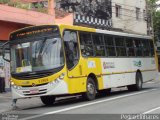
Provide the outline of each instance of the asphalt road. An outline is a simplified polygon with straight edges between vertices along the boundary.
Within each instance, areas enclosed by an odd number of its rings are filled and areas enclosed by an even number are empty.
[[[20,100],[17,104],[19,108],[19,109],[13,111],[9,110],[8,112],[5,112],[3,116],[7,113],[14,115],[18,114],[18,118],[24,120],[31,120],[29,119],[38,120],[62,120],[72,120],[70,119],[83,120],[85,119],[90,120],[98,119],[113,120],[119,118],[121,119],[123,113],[124,114],[160,114],[160,81],[155,81],[153,82],[145,83],[143,86],[143,90],[139,91],[131,92],[129,91],[125,88],[116,88],[112,89],[112,93],[106,96],[98,96],[96,100],[92,101],[85,101],[79,96],[74,97],[70,98],[63,98],[57,99],[57,101],[55,105],[49,107],[42,104],[39,98],[28,99],[24,100]]]

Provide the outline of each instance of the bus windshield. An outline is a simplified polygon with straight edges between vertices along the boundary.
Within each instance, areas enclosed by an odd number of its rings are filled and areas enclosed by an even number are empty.
[[[56,68],[61,67],[64,65],[64,57],[62,47],[62,43],[61,38],[55,37],[46,37],[42,38],[33,38],[37,40],[29,40],[32,42],[27,42],[15,44],[11,45],[11,72],[14,73],[18,73],[33,72],[45,70],[48,70]]]

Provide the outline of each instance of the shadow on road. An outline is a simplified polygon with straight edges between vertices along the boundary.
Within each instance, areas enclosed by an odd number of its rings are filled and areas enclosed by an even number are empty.
[[[59,107],[63,106],[63,107],[76,104],[88,103],[89,101],[84,100],[81,96],[82,95],[77,95],[79,96],[75,96],[68,98],[69,97],[64,97],[57,100],[56,101],[54,105],[50,106],[42,105],[43,106],[38,106],[27,108],[21,109],[24,110],[28,110],[33,109],[44,108]],[[105,95],[100,94],[102,95],[97,94],[97,96],[95,100],[92,101],[95,101],[99,100],[108,99],[113,97],[122,96],[120,95],[125,95],[140,92],[138,91],[129,91],[126,89],[122,90],[124,89],[120,89],[118,92],[118,90],[114,91],[114,90],[110,92],[112,93]],[[152,89],[154,88],[149,87],[148,88],[144,88],[140,91],[142,92],[147,90],[147,91]]]

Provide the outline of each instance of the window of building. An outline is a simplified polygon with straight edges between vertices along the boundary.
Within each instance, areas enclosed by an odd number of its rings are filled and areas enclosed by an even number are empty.
[[[143,18],[145,22],[147,19],[146,10],[143,10]]]
[[[140,8],[137,8],[136,6],[136,19],[139,20],[140,18]]]
[[[116,17],[120,18],[121,17],[121,13],[122,9],[121,11],[122,7],[119,5],[115,5],[115,11]]]

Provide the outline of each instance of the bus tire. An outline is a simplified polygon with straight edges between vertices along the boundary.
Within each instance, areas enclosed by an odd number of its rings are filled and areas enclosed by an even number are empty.
[[[55,96],[42,96],[40,97],[42,102],[42,103],[48,106],[53,105],[55,101]]]
[[[141,90],[143,85],[143,81],[142,76],[140,72],[137,72],[136,75],[136,84],[127,86],[129,91],[137,91]]]
[[[135,90],[137,91],[141,90],[143,85],[143,81],[142,76],[140,72],[139,71],[136,75],[136,81]]]
[[[86,100],[90,101],[95,99],[96,95],[96,85],[93,79],[94,78],[89,77],[87,81],[86,88],[86,92],[82,94],[82,97]]]

